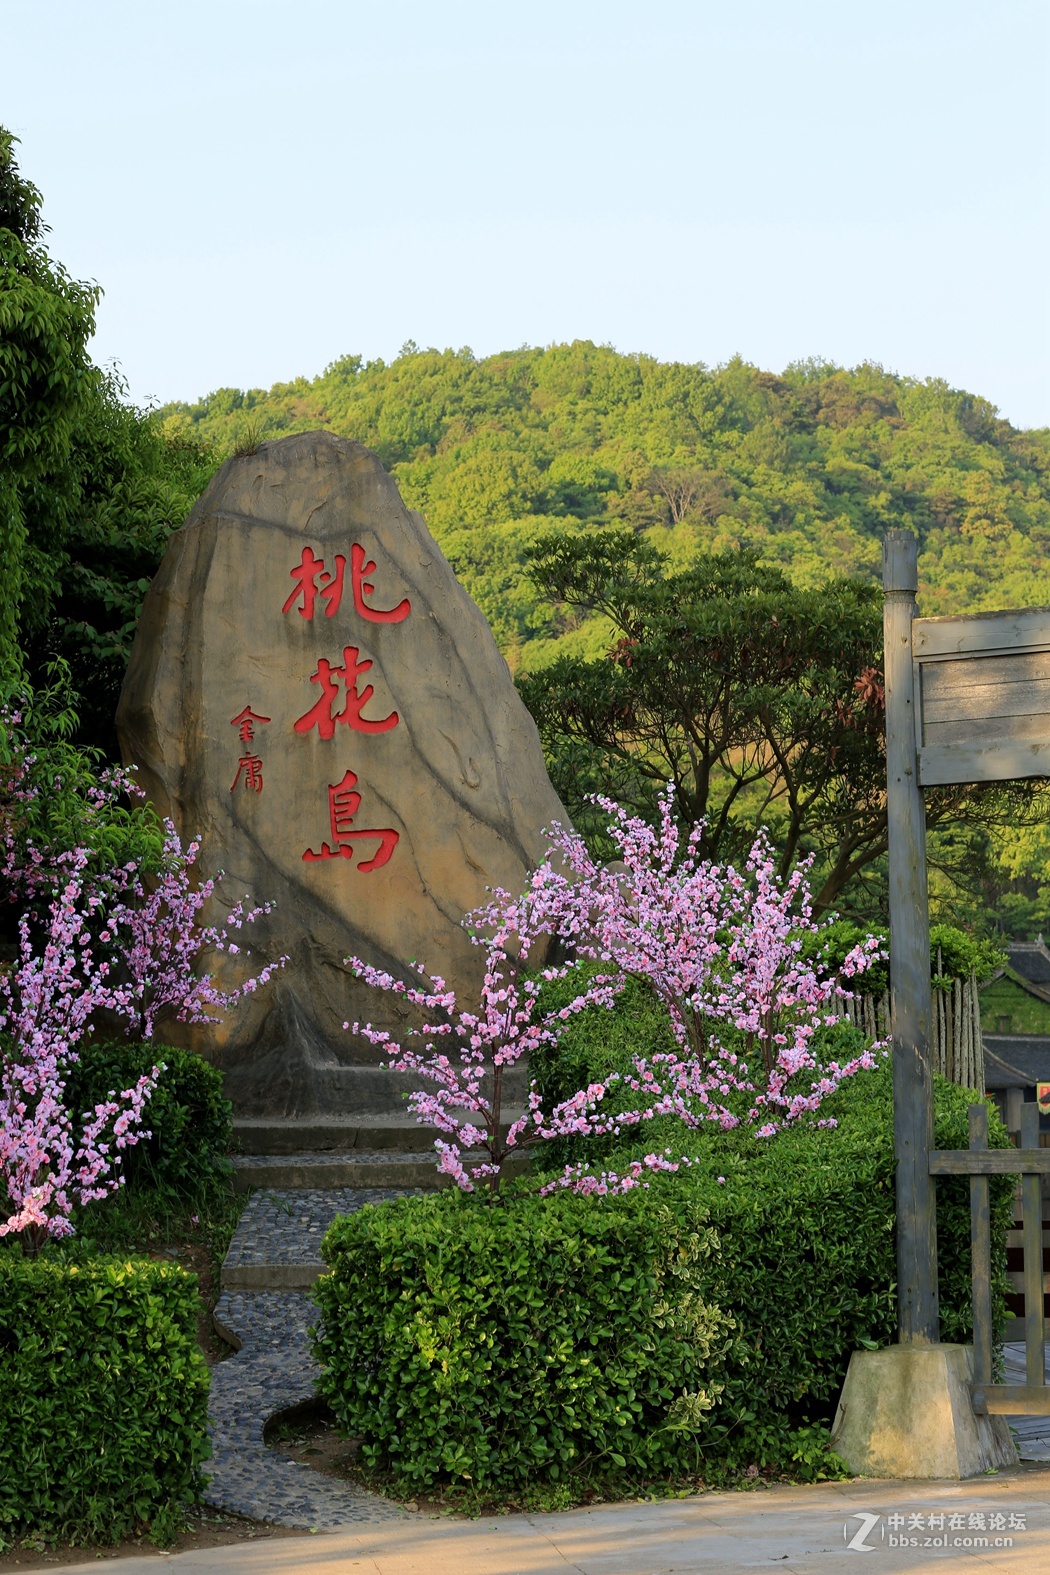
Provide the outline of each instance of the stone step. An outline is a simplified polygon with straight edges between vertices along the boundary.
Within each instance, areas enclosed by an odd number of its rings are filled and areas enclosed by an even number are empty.
[[[348,1122],[375,1115],[410,1123],[413,1119],[408,1108],[408,1096],[422,1085],[417,1073],[393,1071],[388,1067],[366,1063],[342,1063],[331,1056],[321,1064],[289,1070],[264,1094],[264,1104],[248,1102],[241,1086],[243,1068],[233,1068],[227,1076],[227,1087],[235,1107],[245,1118],[312,1121],[329,1119]],[[518,1063],[503,1072],[502,1102],[523,1105],[527,1099],[531,1080],[527,1063]],[[481,1082],[481,1093],[491,1097],[492,1079],[490,1072]]]
[[[234,1117],[233,1128],[235,1144],[244,1156],[290,1156],[330,1151],[341,1156],[354,1152],[399,1151],[417,1155],[426,1149],[435,1134],[403,1114],[380,1114],[364,1111],[359,1115],[335,1118],[260,1118]],[[519,1109],[510,1109],[505,1112],[507,1125],[524,1113]]]
[[[239,1193],[253,1188],[302,1189],[363,1188],[392,1188],[431,1189],[448,1184],[449,1178],[438,1171],[435,1151],[415,1152],[381,1149],[376,1151],[358,1150],[347,1152],[308,1152],[283,1155],[259,1154],[234,1157],[234,1188]]]

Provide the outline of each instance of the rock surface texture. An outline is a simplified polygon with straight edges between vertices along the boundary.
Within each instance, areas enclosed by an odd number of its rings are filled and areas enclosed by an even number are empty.
[[[566,816],[546,774],[538,737],[483,616],[457,581],[418,513],[408,511],[374,453],[356,443],[316,431],[270,443],[223,466],[173,542],[146,599],[118,712],[123,753],[159,810],[172,817],[184,840],[200,836],[204,874],[225,873],[216,904],[249,895],[276,908],[244,934],[255,963],[287,954],[289,962],[272,982],[214,1027],[165,1029],[220,1064],[241,1117],[351,1116],[358,1109],[398,1108],[395,1077],[377,1073],[377,1052],[342,1026],[363,1019],[396,1031],[406,1025],[402,1002],[358,983],[343,965],[352,952],[398,976],[416,959],[469,997],[479,983],[481,955],[460,925],[490,885],[515,890],[544,854],[543,827]],[[244,961],[220,956],[214,971],[228,987]]]

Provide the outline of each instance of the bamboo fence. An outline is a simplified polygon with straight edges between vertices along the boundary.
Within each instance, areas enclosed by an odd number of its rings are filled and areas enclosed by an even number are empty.
[[[975,974],[965,979],[944,977],[942,954],[938,948],[936,973],[933,978],[931,1040],[931,1064],[933,1069],[960,1086],[985,1092],[985,1071],[978,988]],[[888,989],[878,996],[857,994],[837,997],[837,1009],[856,1027],[874,1039],[890,1039],[890,1005]]]

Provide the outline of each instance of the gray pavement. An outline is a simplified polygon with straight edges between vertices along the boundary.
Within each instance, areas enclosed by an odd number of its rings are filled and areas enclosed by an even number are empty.
[[[965,1482],[907,1483],[872,1481],[774,1488],[647,1504],[632,1503],[545,1515],[493,1517],[471,1522],[421,1516],[305,1538],[288,1538],[160,1558],[180,1575],[571,1575],[666,1575],[777,1568],[824,1572],[829,1575],[855,1570],[865,1558],[873,1571],[920,1572],[934,1567],[983,1575],[1046,1575],[1050,1568],[1050,1468],[1025,1468]],[[157,1553],[121,1560],[120,1575],[157,1575]],[[83,1575],[84,1566],[48,1566],[59,1575]],[[891,1542],[894,1537],[910,1539],[904,1548]],[[1007,1538],[1013,1546],[994,1546]]]

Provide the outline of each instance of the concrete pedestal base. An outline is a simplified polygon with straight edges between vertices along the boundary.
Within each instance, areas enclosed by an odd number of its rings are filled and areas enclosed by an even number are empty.
[[[1017,1465],[1017,1454],[1004,1416],[975,1416],[968,1387],[972,1377],[972,1348],[940,1343],[932,1346],[896,1346],[877,1351],[853,1353],[839,1403],[832,1435],[832,1447],[858,1475],[903,1479],[968,1478],[992,1469]]]

